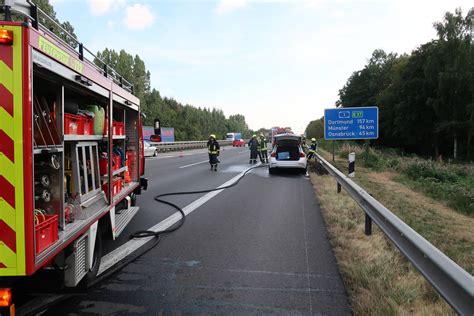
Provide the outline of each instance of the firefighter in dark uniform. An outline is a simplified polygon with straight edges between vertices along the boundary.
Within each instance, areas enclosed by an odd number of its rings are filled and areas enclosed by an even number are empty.
[[[317,142],[315,138],[312,138],[311,140],[311,144],[309,146],[309,151],[307,155],[307,158],[310,159],[314,157],[317,149]]]
[[[248,144],[250,151],[250,159],[249,163],[252,164],[256,163],[257,161],[258,149],[259,145],[258,143],[257,136],[254,134],[248,143]]]
[[[209,156],[209,161],[211,168],[211,170],[217,171],[218,157],[220,153],[220,146],[216,139],[216,136],[213,134],[211,134],[207,143],[208,152]]]
[[[259,147],[259,153],[260,161],[263,163],[267,163],[268,161],[267,142],[267,141],[262,133],[260,136]]]

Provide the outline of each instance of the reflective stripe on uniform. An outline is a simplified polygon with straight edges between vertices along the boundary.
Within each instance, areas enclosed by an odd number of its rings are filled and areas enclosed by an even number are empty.
[[[208,148],[208,153],[211,154],[218,154],[217,146],[214,143],[213,145],[209,145]]]

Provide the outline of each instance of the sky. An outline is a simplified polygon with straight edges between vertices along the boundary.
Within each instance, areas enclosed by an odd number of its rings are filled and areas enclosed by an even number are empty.
[[[460,7],[465,15],[472,6],[472,0],[434,0],[428,1],[404,0],[234,0],[50,0],[60,20],[71,22],[80,41],[93,52],[102,51],[105,47],[117,50],[123,49],[142,58],[151,74],[151,87],[160,91],[162,96],[172,97],[182,103],[200,107],[215,107],[223,110],[225,115],[243,114],[250,128],[255,130],[262,127],[291,126],[296,133],[302,133],[310,121],[322,117],[325,108],[332,108],[338,99],[338,93],[352,73],[363,68],[373,51],[380,48],[387,52],[408,53],[437,36],[432,23],[442,20],[444,13]]]

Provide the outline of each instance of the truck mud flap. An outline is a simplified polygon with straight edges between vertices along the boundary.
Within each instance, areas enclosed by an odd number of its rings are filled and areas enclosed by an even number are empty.
[[[149,179],[141,177],[143,178],[140,178],[140,185],[134,190],[134,194],[139,195],[140,195],[142,190],[147,190],[148,184],[148,180]]]

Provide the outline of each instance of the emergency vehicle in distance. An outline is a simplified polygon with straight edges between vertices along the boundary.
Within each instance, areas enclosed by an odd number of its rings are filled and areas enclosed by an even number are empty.
[[[245,141],[243,140],[240,132],[231,132],[226,134],[226,140],[228,141],[232,141],[232,146],[235,147],[241,147],[245,146]]]
[[[55,22],[33,4],[24,0],[6,0],[4,8],[5,19],[0,22],[0,264],[0,293],[2,298],[11,298],[12,283],[28,278],[46,267],[58,269],[64,287],[74,287],[82,280],[94,278],[99,270],[103,238],[116,239],[139,209],[135,204],[136,196],[148,185],[144,175],[143,142],[139,99],[133,95],[133,86],[107,65],[98,66],[84,56],[98,59],[70,35],[77,45],[69,45],[38,22],[47,19]],[[0,305],[0,315],[13,311],[14,305],[8,299]],[[27,17],[26,22],[11,21],[11,12]],[[63,34],[68,33],[57,25]]]
[[[293,134],[291,127],[272,127],[271,130],[271,142],[272,146],[275,145],[275,136],[279,134]]]

